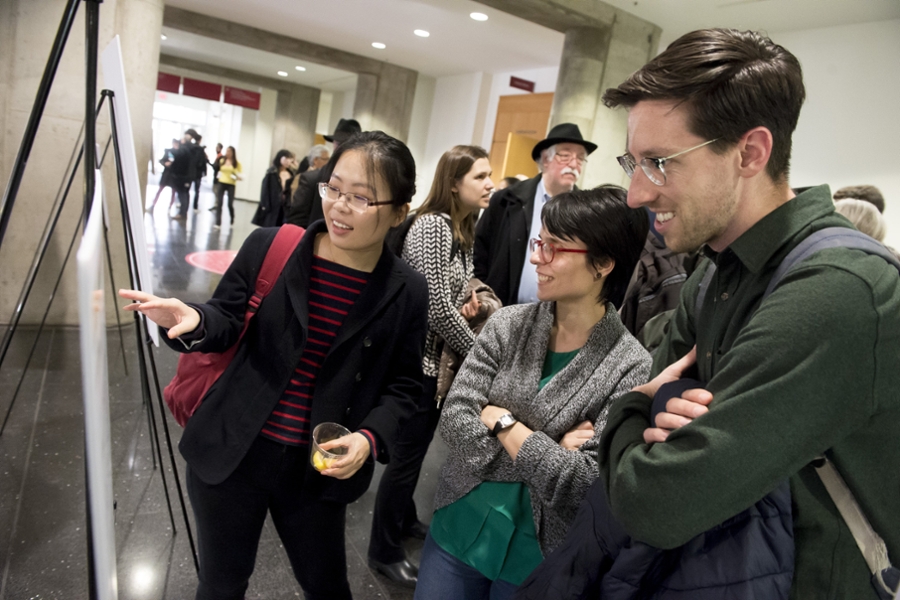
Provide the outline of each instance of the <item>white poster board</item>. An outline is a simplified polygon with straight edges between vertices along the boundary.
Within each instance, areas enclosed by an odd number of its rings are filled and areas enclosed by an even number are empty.
[[[94,573],[99,600],[117,600],[117,585],[111,450],[104,283],[103,244],[103,223],[102,180],[98,169],[94,198],[86,229],[77,255],[78,273],[78,296],[84,413],[87,479],[94,561]]]
[[[153,293],[152,271],[144,233],[143,216],[143,198],[140,188],[133,132],[127,98],[126,84],[119,36],[117,35],[104,50],[100,58],[104,84],[104,88],[112,91],[116,115],[117,135],[121,158],[127,211],[135,245],[136,265],[133,265],[140,278],[140,290],[149,294]],[[158,328],[147,319],[143,319],[149,333],[155,344],[159,347],[159,337]]]

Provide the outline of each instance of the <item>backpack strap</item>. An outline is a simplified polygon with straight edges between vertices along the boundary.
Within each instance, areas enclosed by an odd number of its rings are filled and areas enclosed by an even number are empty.
[[[851,533],[873,576],[872,584],[894,595],[884,575],[896,575],[888,557],[886,544],[872,527],[845,481],[835,466],[826,456],[815,458],[811,463]],[[816,231],[808,236],[789,252],[775,271],[762,297],[762,302],[771,294],[789,271],[815,253],[824,249],[841,247],[861,250],[865,253],[882,257],[900,273],[900,261],[882,244],[857,230],[843,227],[832,227]]]
[[[858,249],[870,254],[879,256],[887,261],[900,272],[900,263],[894,255],[882,244],[867,235],[856,230],[842,227],[832,227],[816,231],[799,243],[783,260],[772,277],[763,296],[763,300],[771,294],[790,269],[821,249],[840,247]]]
[[[268,295],[303,236],[305,230],[297,225],[286,224],[281,226],[267,252],[256,280],[254,292],[249,301],[244,321],[244,329],[246,329],[250,319],[257,310],[263,299]]]
[[[876,533],[835,465],[823,454],[811,463],[846,524],[858,546],[873,576],[873,583],[892,595],[894,592],[884,578],[893,568],[890,562],[886,545],[882,538]]]

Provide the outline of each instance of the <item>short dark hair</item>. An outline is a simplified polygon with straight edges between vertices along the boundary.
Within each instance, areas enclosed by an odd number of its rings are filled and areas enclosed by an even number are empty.
[[[392,205],[396,208],[409,203],[416,192],[415,180],[416,176],[415,161],[408,147],[402,142],[381,131],[370,131],[355,134],[339,145],[323,170],[323,178],[319,181],[328,181],[339,159],[344,153],[355,150],[363,153],[367,159],[367,175],[373,183],[376,179],[376,174],[381,177],[389,189]]]
[[[610,259],[616,263],[608,276],[597,302],[609,301],[618,309],[622,304],[628,284],[640,256],[649,231],[649,222],[643,209],[632,209],[626,204],[627,190],[615,185],[604,185],[590,190],[580,190],[559,194],[546,203],[541,214],[542,223],[547,232],[558,238],[573,241],[577,239],[584,243],[588,250],[587,259],[596,266],[600,267],[607,264]]]
[[[764,125],[773,135],[773,149],[765,170],[775,182],[786,182],[789,169],[792,134],[796,126],[805,96],[801,65],[795,56],[760,33],[730,29],[705,29],[686,34],[675,41],[662,53],[641,68],[616,88],[607,89],[603,96],[604,105],[611,108],[622,106],[629,108],[644,100],[660,100],[684,103],[689,114],[689,127],[694,134],[707,140],[718,139],[710,148],[719,153],[734,145],[748,130]]]
[[[881,214],[885,209],[885,203],[883,195],[877,187],[870,185],[858,185],[856,186],[849,186],[841,188],[834,193],[834,200],[848,199],[846,198],[863,200],[869,202],[875,206]]]

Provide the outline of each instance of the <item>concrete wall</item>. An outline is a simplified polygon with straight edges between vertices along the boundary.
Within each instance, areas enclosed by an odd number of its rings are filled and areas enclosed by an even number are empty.
[[[478,115],[478,109],[483,79],[482,73],[469,73],[437,78],[434,88],[434,96],[428,128],[428,136],[423,157],[418,169],[417,193],[412,206],[417,206],[423,202],[430,188],[437,163],[443,153],[458,144],[469,144],[473,142],[474,129]]]
[[[0,323],[8,322],[25,279],[84,118],[84,6],[80,6],[36,139],[0,253]],[[1,0],[0,5],[0,121],[0,181],[7,183],[65,4],[64,0]],[[146,165],[150,159],[152,105],[156,83],[163,4],[162,0],[107,0],[100,5],[100,52],[116,34],[120,34],[138,164]],[[81,213],[83,201],[82,179],[79,172],[21,321],[30,324],[39,320]],[[113,161],[106,165],[103,179],[110,203],[110,241],[117,283],[127,282],[121,221],[116,193]],[[48,320],[53,324],[77,324],[76,273],[74,262],[69,263]],[[104,144],[109,133],[106,111],[98,124],[97,141]],[[113,322],[114,301],[107,297],[108,318]],[[142,191],[146,182],[146,172],[139,168]],[[100,77],[98,91],[104,86]]]
[[[242,147],[252,148],[252,160],[243,165],[243,180],[237,182],[235,190],[236,198],[259,201],[262,180],[274,157],[273,146],[273,136],[276,111],[277,95],[274,91],[262,89],[260,107],[259,111],[244,110],[241,128],[241,139]],[[242,164],[245,158],[239,157]]]
[[[847,185],[870,184],[878,186],[886,199],[887,244],[900,248],[900,169],[897,162],[897,144],[900,139],[900,120],[895,116],[900,90],[900,19],[891,21],[773,34],[772,38],[797,56],[803,66],[807,96],[793,140],[791,182],[795,187],[829,183],[834,190]]]
[[[426,164],[427,148],[437,82],[436,78],[419,75],[417,82],[407,144],[415,160],[417,168],[417,192],[413,205],[418,205],[424,200],[431,182],[431,175],[426,175],[423,170]]]

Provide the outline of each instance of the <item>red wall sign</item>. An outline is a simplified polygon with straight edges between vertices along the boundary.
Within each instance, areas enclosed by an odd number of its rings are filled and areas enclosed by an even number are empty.
[[[511,75],[509,86],[515,88],[525,90],[529,92],[534,92],[535,86],[535,82],[523,79]]]
[[[222,85],[184,77],[183,80],[183,89],[182,94],[188,96],[196,97],[214,101],[220,101]]]
[[[179,94],[181,77],[163,72],[159,72],[158,75],[157,90]]]
[[[227,103],[255,110],[259,110],[261,94],[254,92],[228,86],[224,86],[224,102]]]

